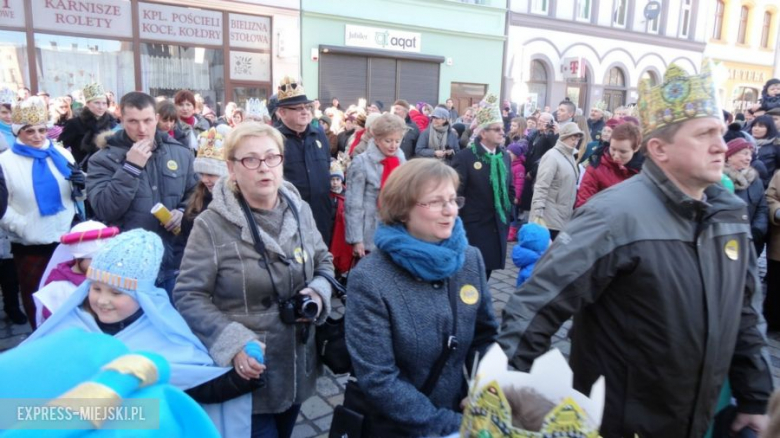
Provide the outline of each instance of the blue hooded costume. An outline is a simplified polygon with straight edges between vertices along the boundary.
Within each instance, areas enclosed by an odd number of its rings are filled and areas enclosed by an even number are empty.
[[[529,223],[522,226],[519,233],[518,242],[513,249],[512,256],[513,263],[520,269],[518,276],[516,285],[519,286],[527,280],[531,275],[536,263],[547,249],[550,244],[550,233],[548,229],[536,223]]]

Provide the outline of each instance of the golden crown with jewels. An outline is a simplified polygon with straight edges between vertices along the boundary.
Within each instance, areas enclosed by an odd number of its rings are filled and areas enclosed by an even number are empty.
[[[84,97],[86,102],[90,102],[92,100],[100,98],[106,98],[106,93],[103,87],[100,83],[92,83],[85,86],[83,90]]]
[[[224,161],[223,136],[214,128],[210,128],[210,129],[200,134],[199,139],[199,147],[197,153],[197,158],[209,158]]]
[[[280,83],[277,89],[278,106],[288,106],[302,103],[305,104],[313,102],[308,99],[305,93],[303,85],[297,80],[289,76],[285,76]]]
[[[675,64],[670,65],[664,76],[663,83],[653,88],[648,80],[643,80],[639,86],[639,97],[637,108],[642,127],[642,132],[645,137],[654,131],[667,126],[693,119],[707,117],[722,118],[722,111],[717,96],[717,90],[712,75],[711,62],[705,59],[702,64],[701,75],[689,75],[681,68]]]
[[[495,123],[504,123],[499,105],[499,99],[494,93],[488,93],[479,104],[479,106],[476,112],[476,119],[479,127],[484,128]]]
[[[39,97],[35,96],[29,98],[13,107],[12,114],[12,124],[24,126],[30,126],[48,123],[48,114],[45,102]]]

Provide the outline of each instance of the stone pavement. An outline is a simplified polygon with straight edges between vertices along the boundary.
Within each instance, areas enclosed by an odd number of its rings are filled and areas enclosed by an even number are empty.
[[[326,374],[317,381],[317,394],[303,404],[296,428],[293,434],[293,438],[327,437],[334,407],[343,402],[343,393],[347,376],[335,376],[326,369]],[[489,283],[493,297],[496,316],[500,318],[503,309],[515,287],[517,268],[512,266],[507,269],[494,272]],[[0,352],[18,345],[31,331],[28,325],[21,326],[11,324],[0,311]],[[769,349],[775,386],[780,383],[780,334],[774,333],[769,336]],[[558,348],[567,356],[569,352],[569,343],[566,336],[571,323],[569,320],[555,336],[553,340],[553,347]],[[334,303],[334,311],[343,315],[344,308],[338,303]],[[507,261],[511,266],[511,256]]]

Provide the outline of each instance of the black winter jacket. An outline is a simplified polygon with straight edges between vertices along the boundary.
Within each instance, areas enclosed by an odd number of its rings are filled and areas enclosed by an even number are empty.
[[[421,133],[418,126],[407,116],[405,121],[407,128],[400,146],[404,153],[407,160],[415,157],[416,153],[416,146]]]
[[[113,130],[116,126],[118,122],[108,111],[98,119],[89,109],[88,107],[84,107],[81,111],[78,116],[67,121],[58,139],[65,147],[70,148],[76,163],[81,165],[82,170],[87,171],[87,161],[98,149],[96,141],[98,136],[104,132]]]
[[[170,210],[179,209],[183,211],[186,207],[188,199],[198,180],[193,168],[194,157],[190,150],[160,131],[156,131],[155,142],[157,146],[145,167],[140,169],[124,160],[133,142],[123,130],[105,138],[102,135],[98,145],[101,149],[89,159],[90,171],[87,176],[87,195],[98,220],[108,225],[115,225],[123,231],[140,228],[157,233],[161,238],[165,247],[165,252],[160,275],[178,269],[180,262],[176,256],[182,252],[177,246],[181,244],[173,233],[168,232],[152,214],[151,210],[156,203],[161,202]]]
[[[518,289],[506,305],[499,342],[515,367],[527,371],[534,359],[548,350],[552,336],[574,314],[570,362],[576,389],[587,394],[599,376],[606,376],[607,393],[601,433],[605,438],[626,437],[701,438],[712,421],[720,389],[728,376],[741,413],[764,413],[773,387],[759,310],[762,298],[748,217],[743,203],[717,183],[706,190],[706,201],[696,201],[683,194],[650,159],[640,174],[599,194],[581,208],[537,264],[532,277]]]
[[[303,200],[309,204],[312,210],[313,216],[324,242],[330,242],[332,226],[331,219],[332,215],[331,211],[332,207],[330,200],[330,153],[328,140],[323,132],[308,125],[305,131],[300,135],[283,124],[276,126],[285,138],[284,162],[284,179],[294,185],[299,192]]]

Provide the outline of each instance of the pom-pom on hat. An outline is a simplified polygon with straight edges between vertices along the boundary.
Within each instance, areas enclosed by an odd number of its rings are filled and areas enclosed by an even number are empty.
[[[281,107],[290,106],[300,104],[307,104],[313,101],[309,100],[306,95],[302,84],[297,80],[289,76],[285,76],[281,81],[277,89],[278,102],[276,106]]]
[[[495,123],[503,123],[503,120],[499,106],[499,99],[494,93],[488,93],[479,104],[476,114],[476,120],[479,128],[484,128]]]
[[[224,156],[223,137],[214,127],[209,129],[198,136],[199,144],[197,155],[194,161],[194,169],[196,173],[224,176],[228,174],[227,167]]]
[[[106,94],[102,84],[98,83],[91,83],[84,87],[83,92],[85,100],[87,103],[93,100],[101,98],[106,99]]]
[[[106,284],[125,293],[135,297],[138,291],[154,289],[164,252],[162,241],[155,233],[139,229],[135,229],[123,233],[108,241],[94,257],[86,275],[88,279]]]
[[[62,244],[68,245],[70,251],[74,258],[92,258],[107,242],[111,238],[119,234],[119,229],[116,227],[108,227],[102,223],[97,221],[88,221],[77,224],[73,227],[70,232],[62,236],[60,240]]]

